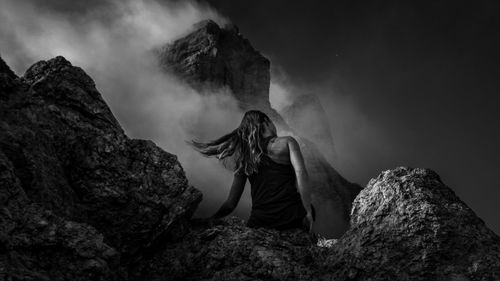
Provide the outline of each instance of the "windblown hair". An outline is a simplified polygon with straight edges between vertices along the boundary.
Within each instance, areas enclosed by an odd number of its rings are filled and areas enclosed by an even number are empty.
[[[263,112],[256,110],[250,110],[245,113],[239,126],[231,132],[216,139],[205,143],[192,140],[188,143],[194,147],[198,151],[202,154],[208,157],[214,156],[223,162],[225,167],[227,165],[223,160],[228,157],[234,156],[234,171],[242,172],[248,175],[257,172],[259,163],[263,160],[262,156],[264,152],[263,143],[263,139],[264,123],[273,121]]]

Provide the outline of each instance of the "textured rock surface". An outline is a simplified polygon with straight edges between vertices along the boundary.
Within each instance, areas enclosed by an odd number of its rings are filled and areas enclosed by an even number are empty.
[[[209,93],[225,87],[229,88],[234,96],[239,102],[242,110],[258,109],[269,115],[276,125],[280,134],[293,135],[298,141],[301,147],[309,173],[314,181],[313,202],[317,208],[319,216],[316,230],[326,236],[338,238],[348,227],[350,207],[353,199],[361,189],[359,185],[351,183],[341,176],[323,156],[326,152],[322,150],[318,150],[314,142],[310,141],[309,136],[297,135],[271,106],[269,100],[270,74],[270,62],[251,46],[248,40],[243,37],[234,26],[222,28],[212,21],[203,21],[196,25],[193,32],[158,50],[161,66],[167,71],[173,73],[202,93]]]
[[[319,276],[326,277],[329,273],[323,272],[317,256],[321,253],[326,254],[328,249],[316,247],[311,241],[308,234],[300,230],[280,231],[264,229],[252,229],[245,226],[244,221],[236,217],[232,217],[222,220],[218,220],[208,226],[195,224],[190,232],[181,243],[170,245],[146,262],[143,267],[133,271],[139,276],[138,280],[206,280],[319,280]]]
[[[167,71],[178,75],[194,88],[201,93],[209,93],[218,91],[226,87],[230,89],[242,109],[246,110],[253,109],[259,109],[267,114],[281,126],[288,129],[286,124],[275,110],[271,108],[269,100],[270,66],[270,61],[253,48],[248,40],[241,35],[235,26],[220,27],[210,19],[196,24],[193,32],[182,38],[162,47],[158,51],[161,66]]]
[[[47,61],[41,61],[30,67],[22,78],[15,77],[2,61],[1,65],[0,144],[2,164],[2,202],[1,223],[9,227],[1,227],[2,247],[8,249],[1,259],[9,274],[25,268],[47,279],[56,280],[69,280],[63,271],[65,264],[84,270],[81,265],[103,268],[100,276],[106,280],[111,278],[107,271],[118,259],[122,266],[137,259],[167,239],[175,240],[185,234],[185,227],[201,198],[201,193],[189,185],[176,156],[162,150],[150,141],[128,139],[96,89],[93,81],[82,69],[73,66],[61,56]],[[42,262],[57,264],[60,258],[61,268],[56,266],[46,267]],[[79,271],[68,269],[68,273],[76,276]],[[80,247],[89,248],[89,253],[82,253]],[[38,266],[47,272],[36,271]],[[73,260],[77,256],[85,261]],[[20,240],[23,235],[28,238]]]
[[[335,280],[500,280],[500,239],[494,232],[487,228],[482,220],[444,184],[436,173],[427,169],[416,169],[402,167],[383,172],[376,179],[372,179],[354,201],[351,217],[351,227],[333,247],[333,251],[326,260],[330,270],[335,272]]]

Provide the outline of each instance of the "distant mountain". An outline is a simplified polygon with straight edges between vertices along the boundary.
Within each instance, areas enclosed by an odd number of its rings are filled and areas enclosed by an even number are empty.
[[[233,25],[221,29],[214,21],[207,20],[196,24],[193,32],[180,39],[157,50],[160,62],[163,69],[180,77],[202,94],[208,94],[227,87],[233,94],[242,109],[258,108],[267,114],[276,121],[278,126],[288,129],[288,127],[274,109],[272,109],[269,100],[270,68],[270,62],[251,46],[250,42],[240,34],[237,27]]]
[[[280,114],[284,119],[299,135],[308,136],[318,147],[324,154],[328,160],[332,161],[336,160],[335,146],[328,119],[320,100],[313,94],[303,94],[296,97],[294,97],[292,103],[279,111]]]

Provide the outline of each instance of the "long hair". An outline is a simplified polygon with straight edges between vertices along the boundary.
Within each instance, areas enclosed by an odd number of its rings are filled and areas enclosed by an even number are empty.
[[[264,152],[263,143],[264,122],[268,122],[272,123],[271,119],[263,112],[256,110],[250,110],[245,113],[239,126],[231,132],[214,140],[206,142],[201,142],[193,140],[187,142],[202,154],[208,157],[215,156],[226,165],[223,160],[228,157],[233,156],[235,162],[234,171],[240,171],[248,175],[257,172],[259,163],[263,160],[262,156]]]

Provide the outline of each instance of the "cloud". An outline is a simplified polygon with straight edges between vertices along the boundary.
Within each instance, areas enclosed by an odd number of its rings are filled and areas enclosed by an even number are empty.
[[[206,140],[225,134],[237,126],[243,115],[232,96],[223,90],[213,95],[201,95],[174,77],[168,76],[159,70],[156,59],[151,50],[175,39],[189,32],[195,22],[205,19],[211,19],[219,23],[227,22],[210,8],[193,2],[163,3],[142,0],[108,1],[106,5],[98,5],[94,8],[88,7],[83,13],[76,10],[68,11],[60,2],[52,1],[49,6],[39,7],[37,2],[24,2],[9,0],[2,0],[0,12],[0,50],[4,59],[19,74],[36,61],[62,55],[75,65],[83,68],[95,81],[98,89],[129,136],[135,138],[151,139],[168,152],[175,153],[185,170],[190,183],[203,192],[205,198],[197,212],[201,214],[212,211],[223,201],[228,191],[232,174],[226,170],[214,159],[204,158],[183,141],[195,138]],[[239,209],[240,214],[244,213],[249,204],[248,195]]]

